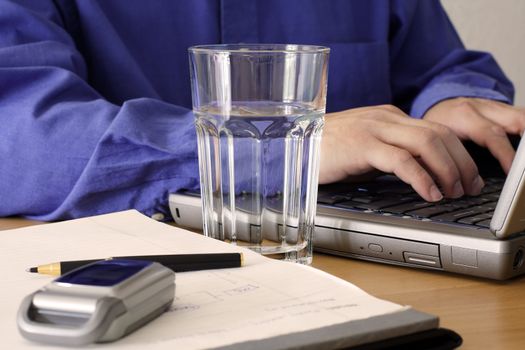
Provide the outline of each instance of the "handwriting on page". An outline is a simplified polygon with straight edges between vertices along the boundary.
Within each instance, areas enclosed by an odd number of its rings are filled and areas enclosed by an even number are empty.
[[[248,266],[240,269],[204,271],[177,275],[177,288],[176,297],[170,312],[165,317],[174,326],[170,335],[170,340],[181,346],[189,344],[197,338],[205,344],[217,344],[217,339],[228,338],[229,342],[246,340],[247,334],[265,337],[301,331],[398,310],[400,306],[377,299],[356,288],[352,289],[342,283],[326,283],[326,276],[312,273],[312,269],[305,269],[293,264],[267,262],[263,264]],[[282,273],[275,273],[277,267]]]

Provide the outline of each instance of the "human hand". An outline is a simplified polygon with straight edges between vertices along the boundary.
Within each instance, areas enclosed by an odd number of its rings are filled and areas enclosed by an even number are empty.
[[[504,171],[508,174],[515,152],[508,138],[507,134],[515,134],[523,135],[525,127],[525,109],[508,105],[504,103],[490,100],[474,98],[454,98],[456,99],[445,100],[437,104],[427,111],[423,119],[444,125],[453,130],[458,137],[464,140],[471,140],[482,147],[486,147],[499,162]]]
[[[321,146],[321,158],[319,182],[323,184],[342,180],[351,175],[361,175],[376,169],[389,173],[393,173],[410,185],[427,201],[438,201],[444,197],[438,188],[439,183],[445,196],[455,198],[464,194],[477,195],[484,185],[474,162],[456,135],[448,128],[436,123],[410,118],[395,106],[385,105],[352,109],[326,115]]]

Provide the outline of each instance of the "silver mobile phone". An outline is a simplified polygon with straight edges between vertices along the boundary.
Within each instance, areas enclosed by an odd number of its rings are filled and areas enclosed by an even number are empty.
[[[85,345],[94,342],[104,342],[116,340],[138,328],[163,313],[173,302],[175,290],[175,274],[172,270],[154,262],[137,260],[125,260],[116,259],[100,261],[74,270],[60,277],[24,299],[20,306],[17,318],[18,328],[22,336],[30,340],[46,343],[71,346]]]

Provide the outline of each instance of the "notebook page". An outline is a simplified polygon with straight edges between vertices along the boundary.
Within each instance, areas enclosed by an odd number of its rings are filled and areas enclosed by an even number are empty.
[[[170,310],[149,324],[117,342],[92,347],[167,349],[208,349],[247,341],[273,337],[405,310],[406,307],[375,298],[354,285],[311,267],[269,259],[248,250],[152,220],[135,211],[127,211],[107,215],[5,231],[0,231],[1,251],[5,263],[0,265],[3,287],[0,292],[0,326],[3,331],[3,343],[9,348],[21,349],[34,347],[53,348],[25,341],[16,330],[16,313],[22,298],[51,281],[51,277],[24,272],[27,267],[58,261],[102,258],[111,256],[186,253],[229,252],[243,251],[246,265],[240,268],[177,273],[175,300]]]

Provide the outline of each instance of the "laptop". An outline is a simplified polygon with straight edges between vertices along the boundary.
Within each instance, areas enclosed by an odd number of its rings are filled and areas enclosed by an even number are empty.
[[[484,177],[486,184],[480,196],[444,200],[437,203],[426,202],[413,191],[411,187],[393,176],[383,176],[372,181],[360,183],[341,183],[319,187],[314,239],[314,249],[320,252],[382,263],[456,273],[499,280],[505,280],[525,273],[525,141],[519,143],[515,159],[507,176],[494,176],[494,170],[500,167],[492,160],[488,165],[490,177]],[[175,221],[179,225],[198,229],[202,229],[202,218],[199,194],[184,192],[169,195],[169,206]],[[479,165],[478,157],[474,157]]]

